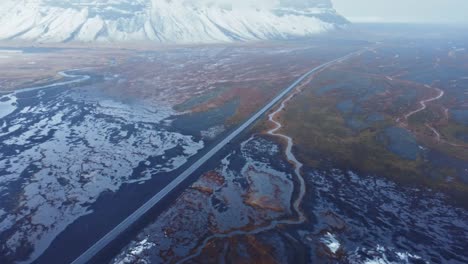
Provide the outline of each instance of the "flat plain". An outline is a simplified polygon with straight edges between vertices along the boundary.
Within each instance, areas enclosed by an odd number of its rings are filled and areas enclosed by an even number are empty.
[[[406,34],[372,28],[370,33],[348,36],[332,36],[286,42],[220,45],[160,47],[35,47],[2,45],[0,49],[0,201],[0,263],[21,261],[43,263],[72,261],[192,164],[238,126],[302,75],[317,66],[356,51],[360,53],[310,76],[251,128],[226,147],[162,205],[102,254],[103,259],[116,263],[354,263],[386,260],[408,263],[467,263],[468,209],[467,125],[468,40],[459,37]]]

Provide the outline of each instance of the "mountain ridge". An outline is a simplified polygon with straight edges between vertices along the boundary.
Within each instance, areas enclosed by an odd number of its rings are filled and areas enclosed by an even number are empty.
[[[183,0],[54,0],[4,0],[0,5],[0,40],[16,40],[57,43],[68,42],[104,42],[149,41],[164,43],[205,43],[281,39],[309,36],[344,26],[349,22],[334,10],[330,0],[282,0],[270,5],[264,5],[252,3],[243,5],[226,2],[215,2],[207,0],[188,1]]]

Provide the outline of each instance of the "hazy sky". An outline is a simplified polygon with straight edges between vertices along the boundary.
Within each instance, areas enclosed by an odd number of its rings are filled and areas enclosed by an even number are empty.
[[[353,22],[413,22],[436,23],[461,23],[468,24],[468,0],[332,0],[337,10],[343,15]]]

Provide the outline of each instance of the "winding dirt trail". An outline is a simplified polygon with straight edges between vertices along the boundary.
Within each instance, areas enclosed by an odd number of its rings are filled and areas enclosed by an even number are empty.
[[[428,85],[425,85],[425,87],[431,89],[435,89],[438,93],[438,95],[434,97],[432,97],[428,99],[422,100],[419,102],[420,106],[421,107],[404,115],[404,117],[406,121],[413,115],[425,110],[427,107],[427,103],[428,103],[441,99],[445,94],[446,93],[442,90],[441,89],[432,87]]]
[[[420,108],[419,106],[419,108],[408,113],[404,115],[404,121],[402,122],[400,117],[396,120],[401,126],[406,127],[408,124],[408,119],[412,116],[426,109],[428,103],[433,102],[440,99],[445,95],[444,91],[438,88],[432,87],[428,85],[425,85],[426,88],[435,90],[439,93],[437,95],[428,99],[423,100],[419,101]],[[426,122],[425,126],[429,129],[431,130],[434,135],[437,142],[442,142],[441,138],[441,134],[432,125]],[[448,120],[448,109],[445,114],[446,115]]]
[[[298,215],[298,219],[297,222],[300,223],[304,222],[307,219],[301,210],[300,206],[306,192],[305,182],[302,176],[301,171],[303,164],[299,162],[293,153],[292,148],[294,144],[292,138],[286,135],[277,132],[283,127],[280,122],[275,119],[278,114],[285,108],[287,103],[297,94],[301,91],[300,86],[298,89],[282,102],[279,108],[274,112],[269,115],[269,121],[275,125],[275,127],[267,132],[267,134],[281,138],[286,140],[287,143],[285,151],[285,154],[289,162],[292,163],[295,169],[295,174],[299,184],[299,193],[297,198],[293,204],[294,209]]]
[[[439,132],[432,126],[430,124],[426,124],[426,127],[430,129],[434,134],[436,138],[436,139],[439,143],[441,140],[441,136]]]
[[[404,121],[402,121],[400,117],[396,120],[401,126],[406,127],[408,126],[408,119],[412,116],[426,109],[428,103],[433,102],[440,99],[445,95],[444,91],[438,88],[433,87],[429,85],[425,85],[426,88],[433,89],[437,91],[438,95],[425,100],[421,100],[419,103],[421,107],[404,115]],[[441,134],[431,123],[426,123],[425,125],[428,129],[432,131],[437,142],[443,143],[449,145],[453,147],[460,147],[467,148],[467,145],[453,143],[447,140],[443,139]],[[449,118],[449,109],[445,107],[444,110],[444,117],[448,122]]]

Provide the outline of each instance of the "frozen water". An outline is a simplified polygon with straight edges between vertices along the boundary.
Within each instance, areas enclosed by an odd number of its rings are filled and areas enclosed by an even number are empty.
[[[161,173],[175,170],[204,147],[204,143],[190,136],[167,130],[160,122],[175,113],[168,107],[145,104],[128,104],[106,98],[82,96],[86,91],[46,90],[15,94],[18,98],[11,96],[3,100],[0,107],[4,123],[0,129],[0,197],[9,197],[0,201],[0,251],[5,252],[7,257],[12,257],[25,248],[32,247],[33,251],[30,260],[36,259],[65,228],[79,218],[92,212],[90,208],[103,192],[117,192],[124,183],[142,183]],[[150,165],[140,173],[135,175],[134,170],[141,163]],[[34,95],[34,100],[27,99]]]

